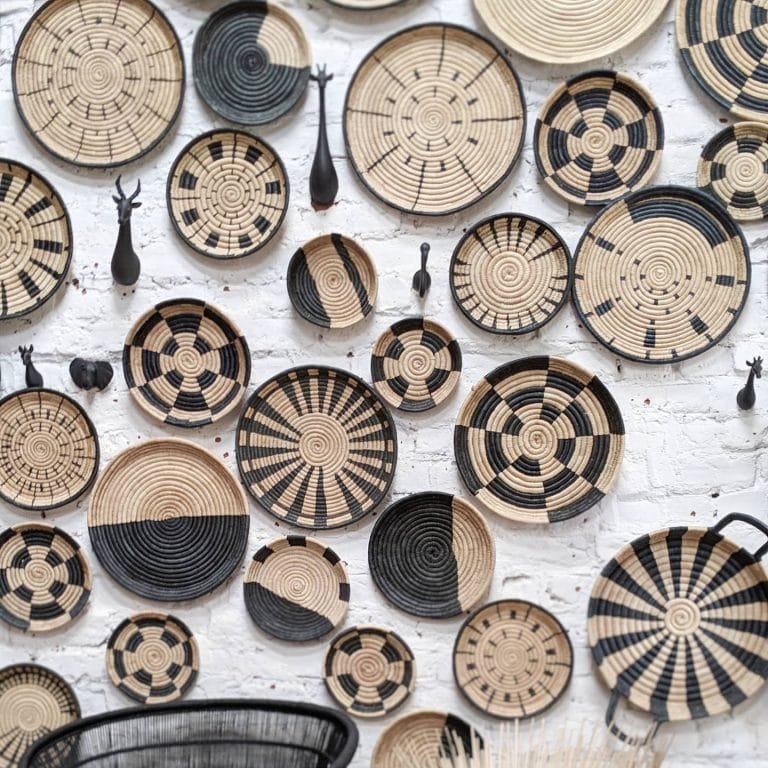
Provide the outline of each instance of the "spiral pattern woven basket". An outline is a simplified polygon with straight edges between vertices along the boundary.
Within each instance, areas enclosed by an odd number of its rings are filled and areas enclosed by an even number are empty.
[[[329,633],[343,620],[349,606],[350,592],[349,576],[345,565],[334,551],[313,538],[298,536],[289,536],[271,542],[257,551],[245,575],[244,584],[244,596],[246,607],[252,619],[259,627],[273,636],[286,641],[308,641],[315,640]]]
[[[249,523],[247,499],[239,484],[215,455],[188,441],[167,438],[144,441],[116,455],[98,478],[88,507],[88,528],[92,546],[102,566],[122,586],[140,596],[156,600],[173,601],[193,599],[208,593],[224,582],[241,563],[246,548]]]
[[[537,167],[545,182],[555,192],[570,202],[587,205],[603,205],[647,184],[655,174],[660,163],[664,142],[664,131],[661,113],[647,90],[629,76],[611,71],[596,71],[583,74],[569,80],[554,91],[541,108],[534,132],[534,147]]]
[[[409,28],[384,40],[363,61],[352,79],[347,93],[344,117],[344,132],[348,155],[358,176],[372,193],[392,207],[406,212],[427,215],[449,214],[467,207],[491,192],[507,177],[519,157],[525,132],[525,108],[523,92],[515,71],[501,52],[489,41],[469,29],[452,25],[430,24]]]
[[[14,56],[12,74],[14,95],[20,116],[31,133],[46,149],[59,158],[77,165],[93,167],[111,167],[135,160],[153,149],[168,132],[179,114],[184,90],[184,63],[179,39],[164,14],[148,0],[122,0],[117,4],[96,0],[49,0],[32,17],[21,34]]]
[[[555,230],[541,220],[523,214],[503,213],[482,220],[468,230],[455,248],[451,262],[449,275],[452,294],[455,302],[467,319],[480,328],[493,333],[516,335],[528,333],[541,327],[554,317],[566,302],[571,285],[570,250]]]
[[[393,605],[413,615],[430,618],[449,618],[471,610],[483,600],[490,586],[495,564],[495,546],[493,537],[482,515],[466,501],[446,493],[429,492],[410,495],[391,505],[377,520],[369,540],[368,557],[370,573],[376,585]]]
[[[749,290],[751,268],[747,244],[740,229],[717,201],[702,192],[682,187],[663,186],[636,191],[600,212],[588,227],[577,248],[574,261],[574,304],[586,328],[612,352],[636,361],[662,364],[691,358],[713,347],[729,332],[743,309]]]
[[[287,278],[288,294],[295,309],[306,320],[322,327],[337,328],[350,327],[367,317],[373,309],[376,298],[378,282],[375,267],[369,255],[358,243],[342,235],[334,233],[317,237],[306,243],[295,252],[289,264]]]
[[[246,132],[230,130],[214,130],[196,137],[178,155],[168,176],[167,189],[167,204],[170,218],[179,236],[192,248],[203,255],[218,259],[228,259],[244,257],[264,247],[280,229],[287,211],[289,199],[289,183],[284,165],[274,149],[262,140]]]

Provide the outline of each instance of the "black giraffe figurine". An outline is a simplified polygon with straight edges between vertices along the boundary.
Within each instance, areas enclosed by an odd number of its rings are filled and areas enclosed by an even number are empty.
[[[338,191],[338,179],[331,155],[328,143],[326,124],[325,89],[328,82],[333,78],[333,74],[327,74],[325,65],[318,65],[316,74],[311,74],[309,79],[318,83],[320,104],[319,109],[319,119],[318,136],[315,155],[309,178],[311,203],[315,210],[323,210],[333,205]]]
[[[34,350],[33,344],[28,347],[19,346],[18,348],[22,361],[25,366],[25,380],[27,388],[42,388],[44,385],[43,377],[36,369],[32,361],[32,354]]]
[[[431,277],[427,269],[427,262],[430,250],[430,245],[426,242],[421,244],[420,248],[421,252],[421,267],[414,275],[412,283],[412,290],[418,292],[419,296],[422,300],[431,286]]]
[[[127,286],[136,283],[140,274],[141,264],[133,248],[131,230],[131,216],[134,209],[140,207],[143,203],[134,201],[142,189],[139,179],[136,190],[130,197],[126,197],[120,185],[121,176],[117,176],[116,187],[120,197],[113,195],[118,211],[119,232],[111,263],[111,270],[113,278],[118,284]]]
[[[737,394],[737,404],[740,409],[745,410],[750,410],[755,405],[756,397],[754,382],[755,378],[761,378],[762,370],[762,357],[757,357],[751,362],[746,363],[750,370],[746,384]]]

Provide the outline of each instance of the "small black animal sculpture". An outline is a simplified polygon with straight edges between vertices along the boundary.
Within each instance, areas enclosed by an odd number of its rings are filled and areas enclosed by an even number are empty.
[[[325,89],[328,82],[333,78],[333,74],[326,74],[326,65],[318,65],[316,74],[311,74],[309,79],[318,83],[320,103],[318,136],[315,155],[309,178],[311,203],[316,210],[321,210],[329,207],[334,203],[338,190],[338,179],[329,148],[327,136],[325,102]]]
[[[72,360],[69,369],[71,377],[75,384],[82,389],[89,390],[95,387],[100,391],[105,389],[110,383],[113,377],[113,369],[111,365],[108,361],[95,361],[83,359],[78,357]]]
[[[427,270],[427,262],[430,250],[430,245],[426,242],[421,244],[421,269],[415,273],[412,283],[412,290],[418,292],[420,298],[424,298],[425,294],[431,288],[431,277]]]
[[[737,404],[740,409],[745,410],[753,409],[756,399],[756,395],[754,385],[755,378],[761,378],[762,372],[762,357],[757,357],[751,362],[746,363],[750,370],[746,384],[737,394]]]
[[[111,262],[111,270],[114,281],[121,285],[133,285],[138,279],[141,267],[140,261],[133,249],[131,231],[131,217],[133,209],[140,207],[143,203],[134,201],[142,189],[139,179],[136,190],[131,196],[126,198],[120,184],[121,176],[117,176],[116,187],[120,197],[113,195],[113,199],[117,205],[119,228],[118,236]]]
[[[22,361],[25,366],[25,380],[27,388],[42,388],[44,384],[43,378],[34,365],[32,361],[32,354],[34,350],[33,344],[28,347],[19,346],[18,348]]]

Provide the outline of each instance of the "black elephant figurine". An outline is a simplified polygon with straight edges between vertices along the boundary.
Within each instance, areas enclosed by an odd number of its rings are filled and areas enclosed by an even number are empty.
[[[85,390],[96,388],[101,391],[105,389],[110,383],[113,377],[113,369],[111,365],[108,361],[95,361],[83,359],[78,357],[72,360],[69,370],[72,379],[77,386]]]

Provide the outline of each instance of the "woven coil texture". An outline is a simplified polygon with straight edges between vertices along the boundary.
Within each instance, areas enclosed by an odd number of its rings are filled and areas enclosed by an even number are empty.
[[[376,10],[400,4],[406,0],[326,0],[334,5],[352,10]]]

